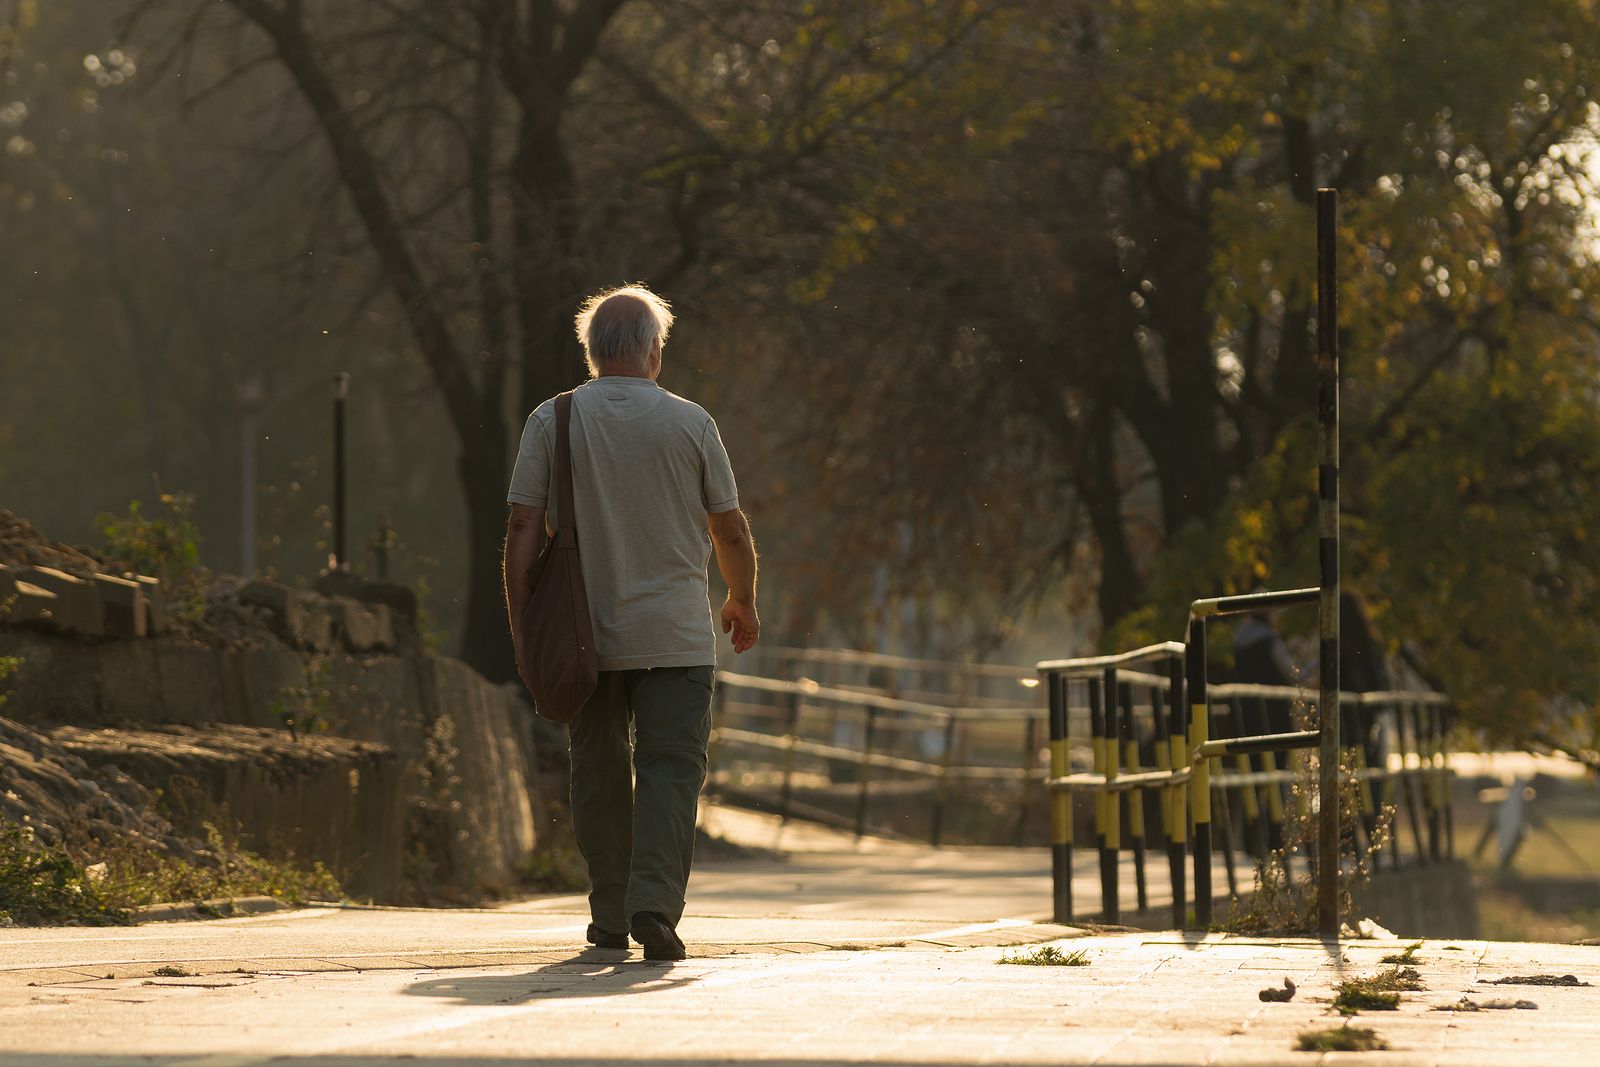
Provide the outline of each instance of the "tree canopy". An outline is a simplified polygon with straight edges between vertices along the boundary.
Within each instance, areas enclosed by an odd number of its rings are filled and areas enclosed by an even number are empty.
[[[1594,145],[1600,12],[1582,0],[1301,0],[954,0],[753,4],[724,0],[126,0],[0,1],[0,210],[32,250],[2,276],[19,343],[5,383],[36,383],[76,352],[108,352],[128,387],[94,399],[97,425],[137,427],[138,458],[112,457],[123,486],[142,468],[198,484],[203,522],[231,497],[234,388],[258,375],[292,393],[355,360],[374,384],[364,433],[383,503],[463,601],[441,607],[471,660],[493,675],[506,672],[497,569],[504,485],[520,419],[581,372],[569,317],[584,292],[633,279],[654,285],[680,308],[666,384],[708,405],[723,425],[768,562],[775,631],[920,652],[1079,653],[1035,620],[1091,613],[1107,646],[1176,635],[1193,597],[1315,582],[1314,190],[1340,190],[1346,582],[1363,593],[1390,648],[1492,730],[1595,749],[1597,477]],[[11,464],[6,487],[47,508],[72,467]],[[51,436],[48,406],[0,411],[0,432]],[[282,415],[283,435],[304,440],[315,417]],[[277,455],[284,485],[304,479]]]

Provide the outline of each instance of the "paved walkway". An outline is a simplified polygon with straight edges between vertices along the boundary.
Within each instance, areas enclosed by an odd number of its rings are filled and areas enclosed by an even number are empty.
[[[1396,943],[1184,937],[1162,932],[1102,935],[1030,921],[1039,900],[1021,872],[989,868],[955,853],[870,844],[859,850],[824,835],[790,829],[788,861],[719,860],[704,864],[683,931],[697,955],[680,965],[645,963],[637,953],[578,951],[586,916],[576,896],[540,898],[484,910],[310,908],[242,919],[161,924],[131,929],[0,929],[0,1065],[7,1067],[179,1067],[459,1065],[758,1062],[774,1065],[876,1063],[1244,1064],[1316,1062],[1318,1055],[1291,1051],[1300,1031],[1339,1024],[1330,1003],[1336,981],[1377,972]],[[1425,991],[1404,994],[1399,1010],[1361,1015],[1392,1048],[1363,1056],[1387,1064],[1588,1064],[1600,1026],[1600,948],[1428,941],[1415,955]],[[1001,957],[1041,943],[1086,953],[1087,967],[1001,966]],[[1547,988],[1484,986],[1486,980],[1541,973],[1570,974],[1595,986]],[[1526,998],[1538,1009],[1466,1013],[1435,1010],[1462,1000]],[[1263,1003],[1256,994],[1288,977],[1300,987],[1290,1003]],[[746,839],[771,827],[743,821],[723,831]]]

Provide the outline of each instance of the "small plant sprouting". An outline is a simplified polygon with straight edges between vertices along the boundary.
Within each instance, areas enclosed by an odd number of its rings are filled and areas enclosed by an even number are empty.
[[[1341,1026],[1302,1032],[1298,1035],[1296,1048],[1301,1051],[1320,1052],[1345,1051],[1349,1052],[1386,1050],[1390,1046],[1370,1028],[1352,1026],[1347,1023]]]
[[[1064,966],[1071,967],[1088,966],[1091,962],[1086,950],[1076,950],[1069,952],[1064,952],[1052,945],[1047,945],[1024,952],[1002,954],[997,962],[1003,964],[1037,966]]]
[[[165,965],[153,971],[152,974],[157,977],[171,977],[175,978],[190,977],[194,977],[193,973],[188,971],[181,967],[173,965]]]
[[[331,665],[324,656],[316,655],[307,660],[302,669],[303,685],[282,688],[277,698],[270,703],[269,709],[290,733],[292,739],[297,740],[302,736],[328,731],[331,727],[327,717],[332,695],[326,680],[331,671]]]
[[[1419,940],[1407,946],[1402,952],[1389,955],[1382,958],[1381,962],[1393,965],[1409,965],[1415,962],[1415,955],[1424,943]]]

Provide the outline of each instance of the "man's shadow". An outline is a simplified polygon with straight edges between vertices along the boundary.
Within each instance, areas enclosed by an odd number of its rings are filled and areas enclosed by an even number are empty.
[[[683,987],[697,980],[695,975],[672,976],[673,961],[647,961],[624,950],[588,948],[567,959],[521,974],[447,976],[416,983],[403,990],[409,995],[450,998],[460,1005],[503,1005],[556,999],[583,998],[662,991]]]

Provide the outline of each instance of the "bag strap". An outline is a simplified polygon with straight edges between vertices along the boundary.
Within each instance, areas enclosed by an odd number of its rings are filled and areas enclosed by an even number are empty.
[[[570,423],[574,396],[572,391],[561,393],[556,399],[556,447],[558,535],[567,531],[575,539],[574,495],[570,438]]]

